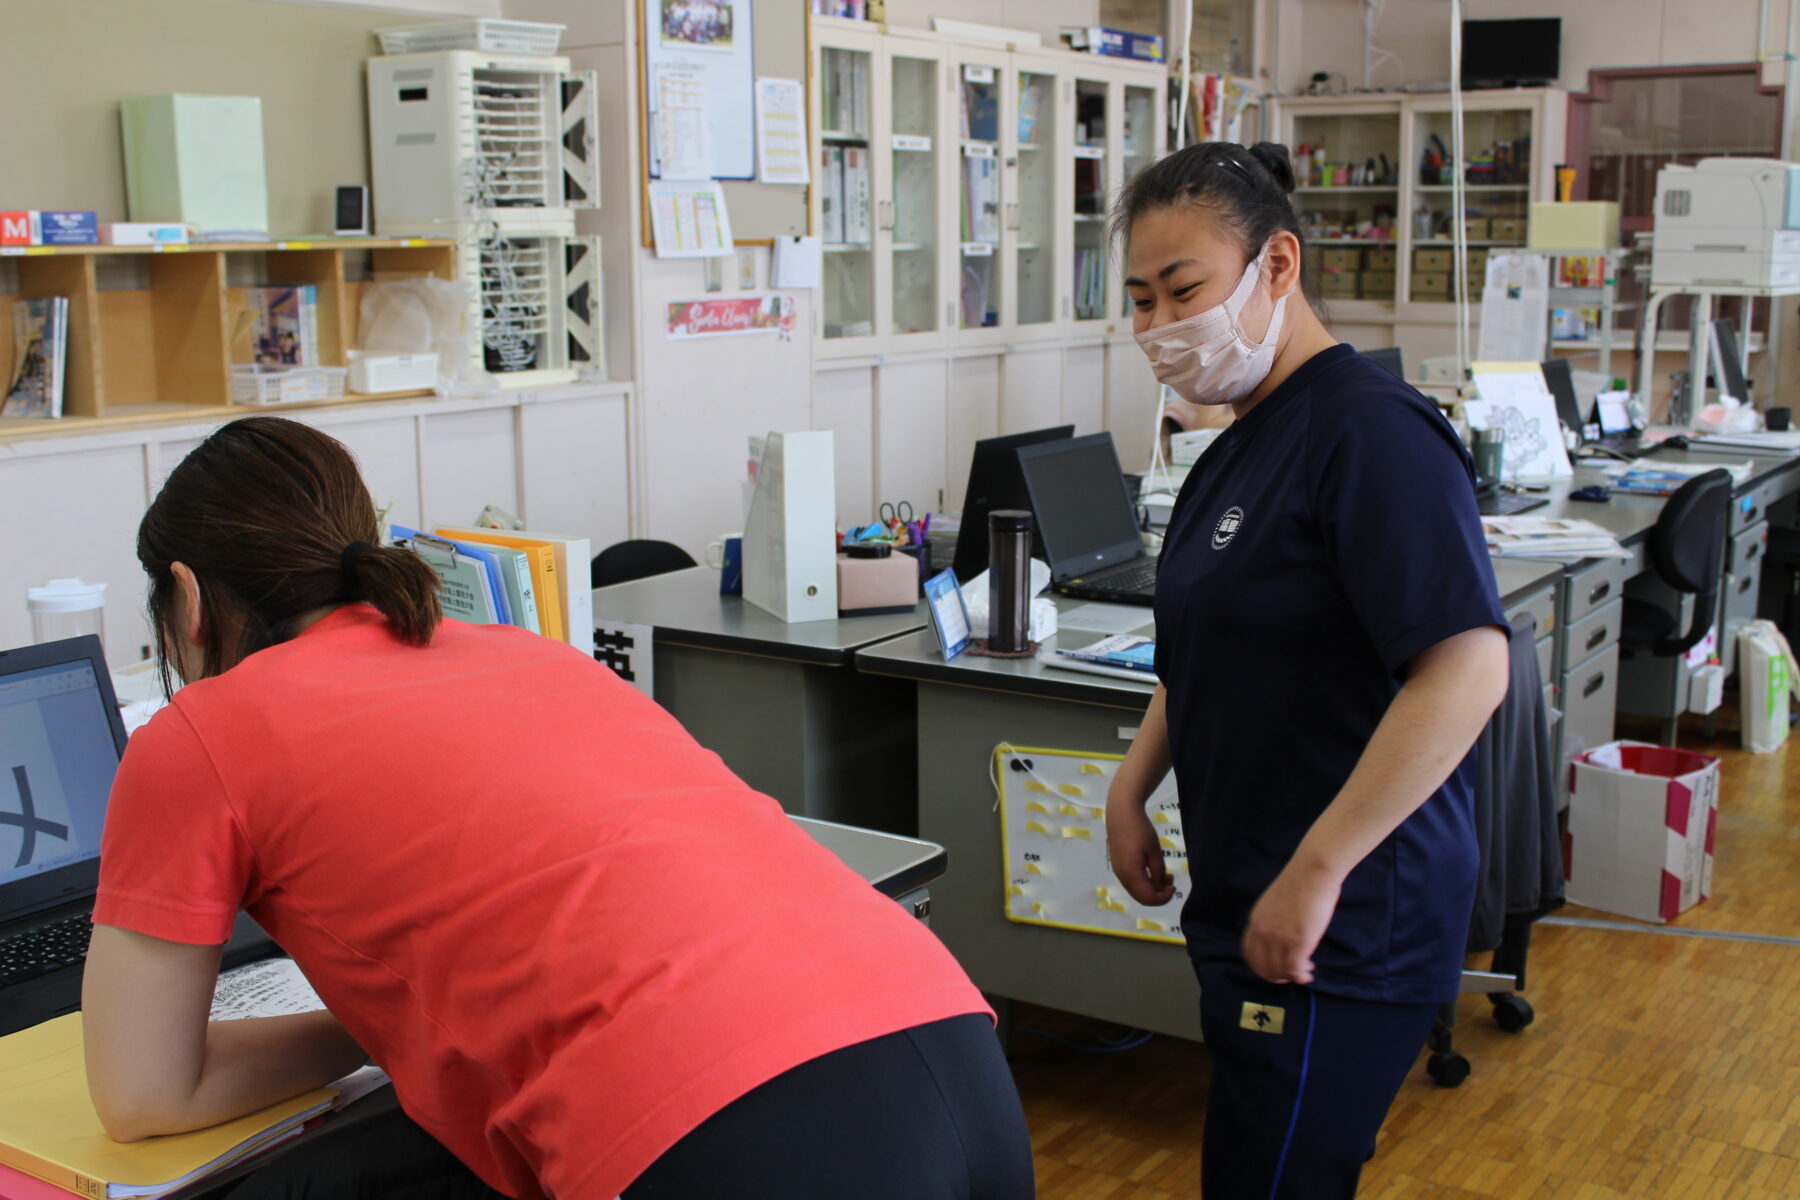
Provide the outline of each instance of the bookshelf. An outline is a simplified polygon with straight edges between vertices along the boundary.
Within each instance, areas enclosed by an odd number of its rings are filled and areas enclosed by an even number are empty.
[[[0,379],[10,380],[15,352],[12,308],[17,300],[61,296],[70,300],[63,415],[59,419],[0,418],[0,441],[143,423],[275,411],[304,405],[241,406],[231,403],[230,366],[251,361],[248,329],[239,319],[247,286],[308,284],[316,289],[323,365],[346,366],[346,351],[356,343],[362,290],[372,280],[426,276],[456,278],[458,247],[453,240],[418,238],[321,238],[253,243],[207,243],[179,246],[8,247],[0,250]],[[419,390],[311,403],[337,405],[428,394]]]

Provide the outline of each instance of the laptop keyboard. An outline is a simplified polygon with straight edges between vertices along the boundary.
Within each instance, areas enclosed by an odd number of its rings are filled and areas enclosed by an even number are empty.
[[[79,966],[86,958],[92,929],[91,914],[83,913],[0,939],[0,986],[12,985],[68,967]]]
[[[1103,578],[1084,580],[1082,586],[1098,590],[1123,593],[1145,593],[1154,591],[1157,575],[1157,560],[1153,557],[1146,557],[1129,564]]]
[[[1547,505],[1548,500],[1514,492],[1499,492],[1492,495],[1479,497],[1478,507],[1480,515],[1489,516],[1502,516],[1516,514]]]

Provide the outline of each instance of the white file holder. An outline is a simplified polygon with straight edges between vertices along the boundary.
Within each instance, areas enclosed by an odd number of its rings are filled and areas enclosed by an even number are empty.
[[[838,617],[836,545],[834,441],[831,431],[768,434],[743,539],[743,597],[747,602],[790,624]]]

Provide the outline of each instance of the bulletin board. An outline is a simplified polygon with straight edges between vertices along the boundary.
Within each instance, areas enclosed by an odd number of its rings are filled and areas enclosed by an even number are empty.
[[[734,0],[739,8],[750,11],[754,67],[742,100],[744,113],[754,111],[754,78],[763,77],[798,80],[810,90],[810,5],[800,0]],[[775,237],[811,234],[810,186],[763,184],[753,179],[721,179],[735,244],[770,244]],[[652,43],[660,44],[663,0],[642,0],[634,6],[639,35],[638,73],[640,154],[640,202],[644,247],[654,246],[649,194],[651,148],[648,112],[655,82]]]
[[[1189,888],[1189,868],[1173,774],[1151,796],[1147,806],[1177,891],[1168,905],[1158,908],[1140,905],[1125,892],[1108,865],[1104,817],[1107,792],[1122,760],[1120,755],[1002,746],[994,751],[1002,837],[1004,914],[1011,921],[1076,931],[1184,945],[1178,917]]]

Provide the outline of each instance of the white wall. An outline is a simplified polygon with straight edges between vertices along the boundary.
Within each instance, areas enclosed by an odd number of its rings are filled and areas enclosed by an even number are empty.
[[[1465,0],[1464,19],[1497,19],[1560,16],[1562,23],[1561,86],[1573,91],[1587,90],[1589,71],[1596,68],[1754,61],[1757,56],[1758,0],[1591,0],[1578,4],[1558,4],[1542,0]],[[1314,71],[1341,72],[1352,87],[1362,86],[1362,0],[1283,0],[1275,57],[1277,86],[1286,93],[1303,87]],[[1378,87],[1449,78],[1449,5],[1442,0],[1386,0],[1375,36],[1376,44],[1396,54],[1401,64],[1379,66],[1373,82]],[[1786,4],[1771,2],[1770,39],[1774,46],[1786,45]]]

